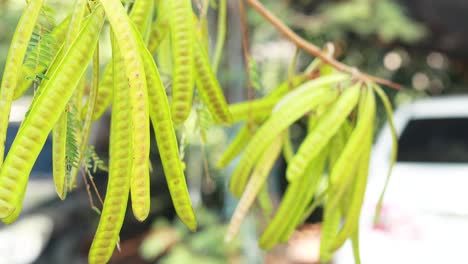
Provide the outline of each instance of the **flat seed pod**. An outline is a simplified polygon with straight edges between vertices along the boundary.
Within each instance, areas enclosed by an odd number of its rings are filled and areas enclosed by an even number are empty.
[[[327,144],[332,136],[335,134],[341,125],[346,119],[356,105],[358,101],[360,89],[359,88],[360,84],[357,84],[350,87],[344,91],[335,104],[331,106],[332,108],[325,113],[323,117],[321,117],[314,129],[309,133],[300,146],[296,154],[288,165],[286,176],[289,182],[293,181],[302,174],[306,167],[321,151]]]
[[[191,110],[194,85],[194,52],[193,43],[195,35],[194,32],[194,23],[192,18],[192,7],[191,0],[172,0],[170,4],[170,25],[173,61],[173,71],[171,112],[173,121],[177,124],[181,123],[187,119]]]
[[[112,255],[117,243],[120,231],[125,215],[129,193],[130,185],[131,161],[128,157],[131,157],[131,130],[127,120],[131,119],[129,110],[130,104],[128,83],[124,74],[114,74],[114,80],[113,105],[112,109],[109,152],[109,177],[107,187],[106,195],[99,224],[89,252],[89,264],[107,263]],[[118,47],[112,37],[113,59],[113,63],[114,73],[120,73],[124,71],[124,65]]]
[[[129,81],[130,90],[132,126],[132,141],[133,155],[131,189],[132,208],[135,216],[139,221],[145,220],[149,213],[150,207],[149,172],[149,155],[150,131],[148,105],[147,88],[146,79],[143,62],[140,54],[137,36],[133,32],[131,22],[124,9],[120,1],[110,0],[100,0],[114,33],[125,64],[126,74]]]
[[[197,229],[197,224],[191,201],[186,183],[181,161],[180,162],[177,140],[171,117],[169,103],[156,65],[149,51],[147,50],[142,41],[139,42],[145,68],[148,86],[149,111],[155,134],[158,148],[170,193],[176,211],[180,219],[187,227],[193,231]]]
[[[230,180],[229,187],[234,196],[239,197],[243,191],[249,175],[250,171],[260,156],[267,147],[281,132],[292,124],[307,112],[321,104],[333,101],[336,97],[336,91],[329,86],[346,79],[347,75],[335,75],[307,82],[289,94],[281,101],[276,106],[277,111],[261,126],[247,146],[239,163]]]
[[[33,165],[43,146],[51,129],[62,113],[74,90],[67,87],[75,87],[78,83],[85,71],[94,51],[104,19],[103,9],[99,6],[97,6],[75,40],[70,49],[66,54],[57,69],[44,86],[39,88],[40,93],[31,106],[28,114],[25,118],[7,156],[4,164],[0,170],[0,204],[10,205],[0,207],[0,215],[5,223],[10,223],[16,219],[20,212],[28,177]],[[10,208],[14,208],[13,212]],[[9,215],[10,217],[4,218]]]
[[[14,94],[17,88],[19,75],[27,49],[29,41],[31,37],[44,0],[31,0],[27,5],[21,16],[16,28],[8,53],[5,65],[0,88],[0,165],[2,164],[4,156],[6,135],[9,122],[9,117]],[[3,213],[0,212],[0,217],[6,217]]]

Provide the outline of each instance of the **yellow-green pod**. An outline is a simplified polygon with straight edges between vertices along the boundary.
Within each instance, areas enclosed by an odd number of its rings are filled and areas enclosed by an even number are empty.
[[[318,177],[323,172],[325,156],[320,156],[315,160],[316,162],[310,164],[306,173],[304,173],[298,181],[289,184],[281,201],[280,205],[273,218],[268,224],[261,236],[259,240],[259,246],[263,249],[268,250],[273,248],[278,242],[287,240],[292,232],[295,230],[297,219],[301,217],[303,213],[302,206],[306,206],[305,198],[309,191],[309,190],[303,186],[310,186],[310,188],[315,189],[318,182]]]
[[[2,164],[4,156],[6,135],[9,122],[9,117],[14,94],[17,88],[19,76],[28,45],[29,41],[31,37],[44,0],[31,0],[27,5],[21,16],[16,28],[7,56],[0,88],[0,165]],[[6,217],[1,212],[0,211],[0,217]]]
[[[170,11],[167,4],[171,2],[166,0],[158,3],[157,13],[157,17],[155,22],[153,22],[150,29],[150,33],[148,43],[148,49],[150,53],[154,53],[158,48],[163,39],[166,37],[169,32],[169,26],[170,28],[169,21]]]
[[[240,200],[230,221],[228,228],[226,232],[225,241],[230,242],[239,231],[241,224],[260,191],[265,184],[267,178],[272,168],[280,153],[282,142],[282,136],[279,136],[268,148],[263,154],[253,171],[249,181],[246,186],[246,188]]]
[[[191,0],[172,0],[170,4],[170,20],[171,40],[173,59],[172,90],[171,112],[173,121],[177,124],[184,122],[189,116],[191,109],[194,84],[194,51],[193,44],[195,35],[194,30],[194,23],[192,18],[192,7]]]
[[[22,124],[0,171],[0,216],[5,223],[10,223],[16,219],[20,212],[28,178],[30,171],[46,140],[49,133],[63,111],[73,92],[69,87],[75,87],[86,70],[98,40],[100,31],[104,21],[104,14],[101,7],[97,6],[83,27],[78,36],[54,73],[45,84],[40,86],[37,97],[32,104],[29,111]]]
[[[66,109],[55,126],[53,130],[52,154],[53,158],[53,179],[56,191],[60,199],[64,200],[66,196],[67,191],[66,180],[66,147],[67,125],[67,115],[68,109]]]
[[[146,73],[148,88],[149,111],[153,127],[162,164],[174,207],[180,219],[190,230],[195,231],[197,227],[197,223],[186,183],[182,165],[179,155],[177,140],[171,117],[169,103],[156,65],[149,51],[147,50],[142,41],[139,42]]]
[[[103,73],[102,78],[99,84],[98,92],[93,114],[93,120],[99,119],[105,112],[109,106],[112,100],[112,94],[113,88],[112,83],[113,77],[112,67],[111,65],[107,65]],[[138,31],[144,35],[147,30],[148,24],[151,19],[152,15],[153,6],[154,2],[150,0],[136,0],[133,5],[132,9],[129,16],[137,28]],[[84,107],[81,113],[83,119],[86,115],[87,103]]]
[[[287,172],[287,177],[288,181],[292,182],[302,174],[307,166],[321,151],[327,144],[330,139],[337,131],[341,125],[355,107],[358,102],[361,84],[356,84],[346,89],[339,98],[336,103],[332,105],[332,109],[328,110],[320,119],[314,128],[303,141],[294,157],[288,165]]]
[[[124,74],[119,74],[125,70],[121,55],[114,40],[112,40],[114,77],[114,86],[109,149],[109,177],[107,187],[106,195],[99,224],[89,252],[89,263],[94,264],[107,263],[112,255],[118,241],[119,233],[123,223],[128,200],[130,184],[131,162],[131,130],[128,120],[132,120],[128,109],[130,108],[129,91],[128,83]]]
[[[338,232],[341,221],[341,214],[340,210],[336,210],[336,208],[332,208],[327,204],[325,204],[324,209],[324,215],[322,223],[321,233],[320,248],[320,261],[325,263],[329,262],[332,258],[333,254],[332,253],[331,246]]]
[[[392,170],[397,158],[398,148],[398,137],[396,129],[393,118],[392,110],[392,106],[390,101],[383,90],[376,83],[372,87],[377,94],[381,100],[384,106],[386,112],[387,118],[388,123],[390,127],[392,136],[392,148],[390,164],[384,186],[376,206],[374,221],[374,223],[377,223],[379,218],[383,202],[384,197],[389,184],[392,173]]]
[[[197,87],[203,101],[208,108],[217,123],[223,123],[228,126],[232,123],[232,119],[227,103],[220,85],[211,67],[208,56],[197,38],[194,38],[194,56],[196,79]]]
[[[359,164],[357,173],[357,177],[354,181],[352,188],[352,198],[347,212],[346,213],[346,219],[344,224],[334,241],[332,245],[332,250],[336,250],[342,246],[348,237],[349,238],[356,230],[357,226],[359,223],[359,218],[367,183],[368,172],[371,148],[372,148],[373,136],[373,130],[376,106],[375,105],[375,97],[372,89],[368,88],[365,99],[362,102],[363,106],[358,121],[356,131],[364,131],[361,135],[363,139],[363,152]],[[353,134],[352,134],[349,141],[353,140]]]
[[[267,147],[284,129],[288,127],[310,110],[316,108],[318,105],[332,101],[336,98],[337,93],[335,89],[331,89],[330,86],[336,83],[347,79],[347,75],[338,74],[333,76],[329,76],[311,81],[304,84],[286,96],[277,104],[275,113],[262,125],[248,144],[240,161],[230,180],[229,187],[235,197],[239,197],[243,191],[248,178],[249,173],[261,154]]]
[[[29,76],[34,76],[41,72],[45,71],[47,69],[43,65],[39,64],[37,70],[37,72],[29,67],[23,64],[21,71],[20,77],[18,79],[18,83],[14,93],[13,99],[15,100],[19,98],[24,95],[24,94],[28,89],[31,86],[32,80],[27,78]],[[56,43],[63,43],[65,38],[66,37],[70,22],[70,17],[68,17],[61,22],[61,23],[57,25],[51,33]],[[51,49],[50,51],[54,57],[57,55],[60,50],[58,46],[57,49]]]
[[[319,156],[310,163],[308,167],[304,173],[305,180],[301,186],[307,186],[304,191],[301,190],[300,192],[303,196],[294,195],[297,197],[295,203],[294,210],[290,210],[291,220],[287,225],[285,229],[282,233],[280,237],[280,242],[287,242],[296,228],[301,222],[308,205],[312,201],[323,175],[326,163],[326,159],[328,150],[324,150]]]
[[[131,22],[125,11],[120,1],[110,0],[100,0],[114,33],[125,64],[126,74],[129,82],[131,103],[132,141],[133,155],[131,187],[131,196],[133,213],[139,221],[145,220],[149,213],[150,208],[149,159],[150,131],[146,77],[137,38],[141,37],[134,34]]]

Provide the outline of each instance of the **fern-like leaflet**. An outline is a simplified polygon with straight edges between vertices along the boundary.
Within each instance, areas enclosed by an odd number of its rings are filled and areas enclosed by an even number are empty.
[[[41,69],[45,68],[47,69],[54,57],[52,51],[58,48],[55,39],[51,33],[56,24],[54,16],[54,9],[44,6],[41,9],[39,17],[31,38],[26,55],[25,62],[25,66],[31,69],[34,75],[27,76],[26,79],[33,81],[35,90],[36,91],[41,81],[49,79]]]
[[[87,147],[87,148],[83,158],[83,163],[86,169],[93,172],[94,173],[96,173],[98,169],[104,171],[108,171],[108,168],[104,161],[99,157],[95,150],[94,146],[91,145]]]
[[[79,120],[78,110],[74,104],[68,104],[67,119],[66,145],[66,164],[67,182],[71,181],[71,172],[73,168],[77,169],[79,165],[79,160],[80,156],[79,154],[78,139],[78,135],[81,129],[81,124]]]

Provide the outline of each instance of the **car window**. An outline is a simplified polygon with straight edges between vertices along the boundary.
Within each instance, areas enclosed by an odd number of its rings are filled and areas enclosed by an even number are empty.
[[[436,119],[416,119],[410,120],[400,137],[399,142],[398,161],[409,162],[468,162],[468,118],[438,118]]]
[[[31,172],[30,177],[34,178],[35,177],[50,177],[52,173],[52,144],[51,139],[49,136]],[[20,123],[10,123],[7,131],[7,135],[5,145],[5,150],[7,154],[19,129]]]

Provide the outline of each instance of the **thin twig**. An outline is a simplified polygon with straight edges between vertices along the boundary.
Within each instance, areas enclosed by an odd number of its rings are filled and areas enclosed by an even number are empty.
[[[280,32],[287,38],[294,43],[300,48],[312,55],[320,59],[324,62],[330,65],[336,69],[340,71],[349,73],[361,80],[366,81],[370,81],[391,87],[395,89],[402,89],[401,85],[395,83],[390,81],[373,76],[360,72],[357,68],[349,66],[336,60],[332,57],[322,52],[321,49],[304,39],[299,36],[295,33],[286,25],[266,8],[266,7],[257,0],[245,0],[249,5],[269,22]]]

